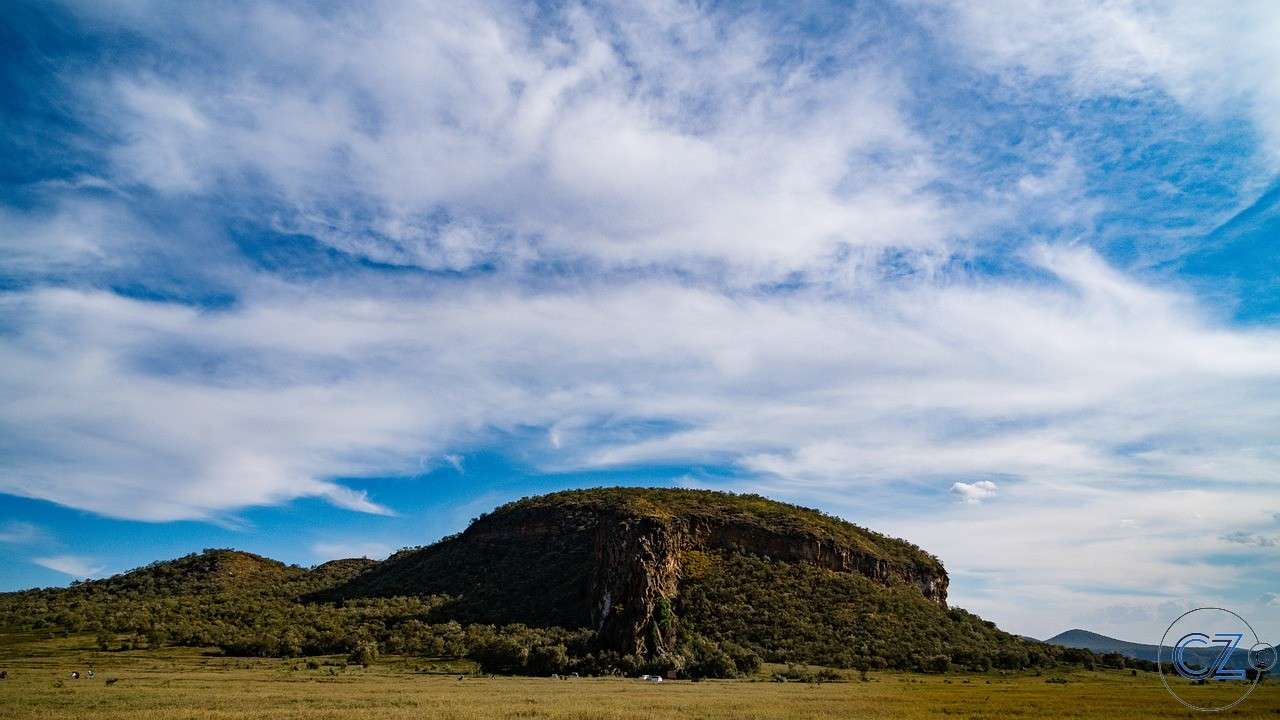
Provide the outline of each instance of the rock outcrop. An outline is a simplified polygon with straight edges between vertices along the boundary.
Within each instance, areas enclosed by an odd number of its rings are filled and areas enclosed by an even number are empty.
[[[451,616],[473,621],[590,628],[598,631],[603,645],[623,653],[662,654],[674,646],[673,624],[662,619],[680,593],[683,560],[690,551],[751,555],[788,563],[803,563],[839,573],[856,573],[884,585],[909,585],[934,604],[946,607],[948,577],[938,560],[906,542],[880,535],[815,511],[758,498],[705,491],[614,488],[557,493],[512,503],[476,520],[466,531],[429,547],[401,552],[358,576],[331,596],[344,597],[443,594],[452,596]]]

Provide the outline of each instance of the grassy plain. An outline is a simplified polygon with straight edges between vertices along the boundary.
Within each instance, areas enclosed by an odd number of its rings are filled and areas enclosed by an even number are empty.
[[[291,660],[228,658],[187,650],[99,652],[90,637],[48,638],[9,636],[0,639],[0,669],[8,670],[9,678],[0,682],[0,717],[9,720],[187,720],[236,720],[247,718],[282,720],[355,720],[533,718],[648,720],[671,718],[903,719],[932,718],[1181,718],[1201,716],[1176,704],[1165,692],[1156,674],[1115,671],[1066,673],[1067,684],[1045,683],[1047,675],[928,675],[874,672],[865,683],[851,673],[849,682],[816,684],[741,680],[648,684],[634,679],[456,678],[470,668],[463,664],[429,663],[413,658],[385,658],[367,668],[343,665],[340,657]],[[1280,683],[1264,683],[1230,718],[1280,718]],[[93,679],[70,680],[71,670],[95,669]],[[1194,688],[1208,696],[1231,688]]]

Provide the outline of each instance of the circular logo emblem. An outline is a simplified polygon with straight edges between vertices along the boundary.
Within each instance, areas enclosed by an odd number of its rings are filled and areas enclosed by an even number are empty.
[[[1259,638],[1247,621],[1234,612],[1221,608],[1197,608],[1181,615],[1170,624],[1158,646],[1158,666],[1162,682],[1171,695],[1188,708],[1209,712],[1225,711],[1236,706],[1252,693],[1263,673],[1275,667],[1277,659],[1276,649]]]

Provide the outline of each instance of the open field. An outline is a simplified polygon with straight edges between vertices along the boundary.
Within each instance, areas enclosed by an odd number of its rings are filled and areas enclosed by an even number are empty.
[[[1069,672],[1066,685],[1045,683],[1048,675],[929,675],[873,673],[868,680],[821,684],[738,680],[649,684],[630,679],[456,678],[463,665],[433,664],[411,658],[387,658],[371,667],[343,666],[341,659],[263,660],[208,656],[193,650],[98,652],[91,638],[27,639],[10,637],[0,644],[0,665],[10,676],[0,683],[0,717],[12,720],[102,718],[106,720],[149,720],[267,718],[284,720],[438,718],[615,718],[619,719],[712,718],[1146,718],[1199,716],[1174,703],[1153,673]],[[1261,685],[1231,718],[1280,718],[1280,684]],[[70,680],[69,673],[94,667],[94,679]],[[1203,693],[1221,692],[1227,688],[1204,688]]]

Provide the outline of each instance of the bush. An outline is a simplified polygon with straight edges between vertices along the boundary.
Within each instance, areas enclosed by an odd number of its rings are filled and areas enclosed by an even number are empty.
[[[513,637],[496,637],[480,645],[472,652],[471,658],[478,662],[482,671],[487,673],[510,674],[518,674],[524,671],[529,658],[529,646]]]
[[[562,644],[538,646],[529,651],[526,670],[531,674],[544,676],[565,673],[570,668],[570,660],[567,648]]]
[[[348,658],[348,662],[365,666],[372,664],[376,659],[378,655],[378,649],[375,643],[368,641],[361,641],[355,645]]]
[[[925,660],[923,670],[929,672],[945,673],[951,670],[951,661],[949,657],[945,655],[936,655],[930,657]]]
[[[762,663],[762,659],[758,653],[747,647],[731,641],[720,642],[721,647],[729,656],[740,674],[751,675],[758,671]]]
[[[699,678],[728,678],[735,677],[738,673],[738,669],[732,658],[722,649],[714,643],[707,641],[695,648],[685,669],[688,676]]]

